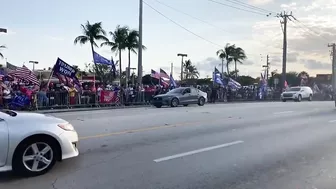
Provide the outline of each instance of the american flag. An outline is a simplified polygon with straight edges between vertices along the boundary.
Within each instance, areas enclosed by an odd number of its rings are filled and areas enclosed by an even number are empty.
[[[160,74],[157,72],[153,70],[151,70],[151,77],[158,79],[160,79]]]
[[[160,77],[168,80],[170,79],[169,75],[162,69],[160,67]]]
[[[36,75],[30,70],[25,66],[21,67],[19,67],[9,73],[12,76],[16,77],[25,81],[30,82],[35,85],[39,85],[39,82]]]
[[[163,88],[168,88],[169,86],[169,80],[167,81],[162,78],[161,79],[161,85],[165,87]]]

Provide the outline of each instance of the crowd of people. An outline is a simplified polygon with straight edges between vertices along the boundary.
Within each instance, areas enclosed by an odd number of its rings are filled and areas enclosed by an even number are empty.
[[[133,85],[131,84],[127,86],[121,85],[106,85],[98,83],[94,86],[93,83],[83,83],[80,87],[69,84],[70,85],[65,85],[62,83],[53,83],[53,82],[41,84],[41,86],[34,85],[31,83],[26,83],[10,81],[1,82],[0,97],[0,105],[4,108],[26,110],[30,110],[56,108],[68,108],[100,106],[110,106],[131,105],[150,104],[150,103],[154,95],[163,94],[171,90],[158,85]],[[261,100],[275,100],[279,99],[281,91],[268,87],[266,92],[260,96],[260,91],[258,86],[244,86],[239,89],[233,89],[229,87],[214,87],[206,85],[201,86],[194,86],[208,94],[208,101],[213,103],[218,102],[244,100],[244,101]],[[321,94],[329,101],[328,97],[332,98],[330,87],[321,86],[319,87],[315,86],[313,87],[315,94]]]

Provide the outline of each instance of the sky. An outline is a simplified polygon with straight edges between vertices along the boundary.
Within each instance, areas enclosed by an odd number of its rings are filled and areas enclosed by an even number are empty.
[[[192,62],[198,69],[201,77],[210,77],[215,66],[221,69],[221,61],[216,55],[216,51],[223,48],[228,42],[244,49],[248,59],[237,65],[241,75],[259,76],[268,54],[270,62],[270,71],[277,70],[281,73],[282,51],[282,30],[279,18],[274,15],[283,11],[291,11],[296,20],[288,21],[288,44],[287,71],[307,71],[311,76],[320,73],[331,73],[331,63],[329,43],[335,42],[336,32],[336,0],[239,0],[243,2],[268,11],[261,12],[255,8],[251,9],[232,3],[238,0],[213,0],[223,4],[216,3],[209,0],[145,0],[143,7],[143,43],[147,48],[143,53],[143,62],[144,74],[149,74],[151,69],[158,70],[162,68],[169,73],[173,62],[173,74],[178,78],[180,70],[181,58],[177,57],[177,53],[185,53]],[[81,34],[81,25],[88,21],[93,22],[102,22],[103,28],[107,31],[113,31],[117,25],[126,26],[133,29],[138,29],[139,7],[139,0],[98,0],[93,4],[92,0],[54,1],[36,0],[30,1],[13,0],[2,2],[0,28],[8,28],[8,34],[0,33],[0,44],[8,47],[0,52],[7,58],[0,61],[2,65],[7,61],[20,67],[24,62],[29,68],[33,67],[27,63],[32,60],[39,62],[35,69],[52,67],[58,57],[70,64],[85,68],[85,64],[93,61],[89,45],[74,45],[74,39]],[[107,47],[101,47],[95,51],[109,59],[112,55],[115,61],[119,57]],[[137,67],[137,54],[131,54],[131,67]],[[123,70],[126,66],[128,61],[126,50],[121,59]],[[272,15],[266,16],[271,11]],[[235,69],[231,65],[230,70]]]

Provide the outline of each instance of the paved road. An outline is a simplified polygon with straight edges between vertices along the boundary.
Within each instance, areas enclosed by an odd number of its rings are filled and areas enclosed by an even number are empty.
[[[43,176],[25,179],[18,179],[7,173],[0,175],[0,188],[11,189],[116,189],[159,189],[167,188],[196,189],[200,188],[213,189],[310,189],[315,188],[334,189],[336,185],[336,112],[333,102],[304,102],[298,103],[292,102],[284,103],[276,102],[271,103],[222,104],[199,107],[195,106],[176,108],[147,108],[61,113],[53,115],[69,120],[75,126],[81,138],[80,149],[81,153],[80,157],[59,163],[49,174]]]

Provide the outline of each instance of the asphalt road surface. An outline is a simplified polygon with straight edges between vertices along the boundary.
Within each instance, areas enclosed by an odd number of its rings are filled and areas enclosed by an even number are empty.
[[[57,164],[51,172],[43,176],[32,178],[17,178],[8,173],[0,174],[0,189],[141,189],[173,189],[177,188],[186,189],[283,189],[336,189],[336,110],[333,102],[273,102],[267,103],[225,104],[171,108],[145,108],[61,113],[53,115],[70,121],[76,128],[81,138],[80,147],[80,157]]]

